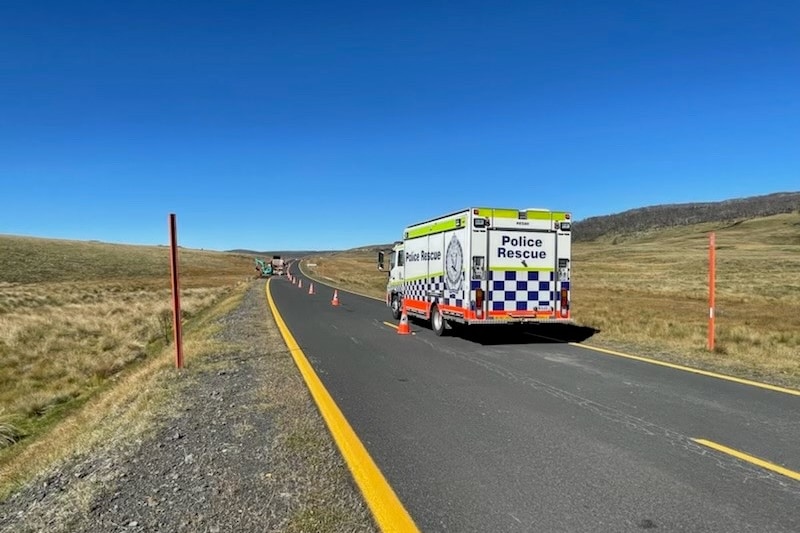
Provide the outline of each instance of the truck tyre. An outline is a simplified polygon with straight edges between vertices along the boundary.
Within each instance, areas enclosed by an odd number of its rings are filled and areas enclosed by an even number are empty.
[[[445,328],[445,321],[443,316],[437,305],[434,305],[431,310],[431,326],[434,332],[438,336],[442,336],[444,332]]]
[[[400,298],[398,294],[393,294],[391,298],[391,311],[393,318],[397,320],[401,318],[402,310],[402,303]]]

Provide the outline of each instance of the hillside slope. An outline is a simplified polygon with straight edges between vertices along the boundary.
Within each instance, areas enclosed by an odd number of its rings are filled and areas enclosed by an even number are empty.
[[[592,217],[576,222],[573,227],[575,241],[589,241],[604,235],[615,234],[625,234],[655,229],[714,222],[730,222],[791,212],[800,210],[800,192],[784,192],[767,195],[735,199],[718,202],[675,204],[668,204],[645,207],[610,215]]]
[[[169,285],[169,248],[165,246],[143,246],[16,236],[0,234],[0,282],[25,284],[51,282],[128,280],[133,279],[162,281],[165,287]],[[201,285],[207,285],[209,278],[218,278],[220,284],[228,284],[231,280],[252,274],[253,266],[252,258],[242,254],[237,254],[179,248],[179,258],[184,287],[197,285],[198,277]]]

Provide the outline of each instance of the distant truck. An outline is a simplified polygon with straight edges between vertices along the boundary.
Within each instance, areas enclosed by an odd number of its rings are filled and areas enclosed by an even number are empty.
[[[284,260],[278,255],[273,255],[271,262],[271,264],[273,271],[276,275],[284,275]]]
[[[470,208],[409,226],[404,230],[403,240],[395,243],[392,252],[378,252],[378,268],[385,272],[387,255],[389,277],[386,292],[386,301],[395,319],[400,318],[404,304],[408,315],[430,321],[433,332],[442,336],[446,325],[509,324],[517,323],[572,322],[570,308],[571,217],[569,212],[531,209]]]

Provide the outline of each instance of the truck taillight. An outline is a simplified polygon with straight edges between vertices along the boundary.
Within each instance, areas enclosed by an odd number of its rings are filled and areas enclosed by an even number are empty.
[[[484,297],[484,291],[478,287],[475,292],[475,315],[477,319],[482,320],[484,319],[483,307]]]
[[[568,317],[569,311],[568,290],[565,288],[561,288],[561,303],[560,301],[561,315],[563,317]]]

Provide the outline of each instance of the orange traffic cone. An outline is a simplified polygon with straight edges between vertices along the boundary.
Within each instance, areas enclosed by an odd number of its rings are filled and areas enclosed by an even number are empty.
[[[335,289],[332,301],[331,300],[331,305],[334,306],[339,306],[340,304],[338,296],[338,290]]]
[[[296,283],[296,280],[293,276],[291,279],[292,286],[293,285],[297,284]]]
[[[311,295],[315,294],[314,293],[314,290],[313,283],[310,283],[309,288],[308,294]]]
[[[400,322],[397,329],[397,333],[402,335],[406,335],[411,334],[405,304],[403,304]]]
[[[302,288],[302,279],[299,279],[298,282],[298,288]]]

